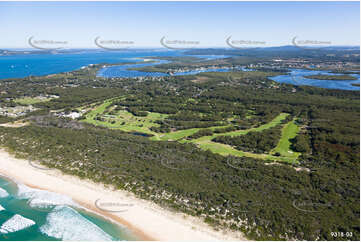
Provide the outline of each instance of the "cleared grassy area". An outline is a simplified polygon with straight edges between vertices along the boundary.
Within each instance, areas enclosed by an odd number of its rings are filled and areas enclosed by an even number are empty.
[[[289,114],[285,113],[281,113],[274,119],[270,122],[266,124],[262,125],[258,127],[244,130],[238,130],[224,133],[220,133],[214,134],[211,136],[204,136],[198,139],[192,141],[193,143],[197,143],[206,141],[210,141],[214,138],[220,136],[237,136],[246,134],[251,131],[255,131],[257,132],[274,127],[279,124],[281,123],[281,121],[285,119]]]
[[[157,133],[159,134],[155,137],[150,138],[153,140],[170,141],[178,140],[191,135],[195,133],[199,130],[201,129],[197,128],[191,128],[193,129],[188,129],[182,130],[166,133]]]
[[[91,122],[96,121],[92,119],[98,114],[100,114],[104,113],[105,109],[111,104],[111,101],[104,101],[104,103],[91,110],[86,116],[85,122],[86,121],[90,123],[93,123]]]
[[[105,101],[104,103],[98,106],[86,115],[86,119],[83,121],[93,124],[115,129],[119,129],[126,132],[139,132],[148,134],[152,134],[158,137],[158,134],[150,130],[150,127],[159,126],[155,121],[164,119],[169,115],[157,113],[150,113],[145,117],[139,117],[135,116],[131,113],[125,110],[120,110],[114,115],[104,114],[105,111],[111,103],[111,101]],[[105,121],[94,119],[98,115]]]
[[[204,150],[210,150],[211,152],[226,156],[229,155],[238,156],[240,157],[245,156],[260,159],[274,161],[280,161],[289,163],[293,163],[297,162],[296,160],[299,155],[298,153],[288,153],[289,149],[290,143],[286,150],[284,150],[287,155],[276,156],[269,154],[257,154],[238,150],[229,145],[218,143],[211,141],[214,137],[226,135],[232,136],[236,136],[246,134],[251,131],[259,132],[263,130],[271,128],[281,123],[289,114],[285,113],[282,113],[279,115],[269,123],[262,125],[258,127],[245,130],[234,131],[225,133],[215,134],[211,136],[205,136],[195,140],[189,141],[184,140],[181,142],[191,142],[196,144],[200,148]],[[282,131],[282,136],[283,140],[288,140],[293,138],[297,135],[298,129],[294,136],[294,128],[295,127],[291,126],[292,130],[288,127],[290,123],[294,124],[293,120],[285,125]],[[286,125],[287,127],[286,131],[285,129]],[[272,152],[273,154],[277,152]],[[297,125],[295,125],[297,129]]]
[[[225,128],[230,126],[231,125],[228,125],[224,126],[214,126],[206,128],[196,128],[181,130],[167,133],[163,134],[159,133],[159,136],[157,140],[166,141],[168,141],[179,140],[194,134],[195,133],[203,129],[207,129],[214,130],[220,128]],[[152,137],[152,139],[157,139],[154,137]],[[184,143],[184,142],[185,141],[181,142]]]
[[[228,145],[214,142],[210,141],[205,141],[196,144],[198,147],[204,150],[209,150],[215,153],[225,156],[231,155],[236,156],[244,156],[244,152],[239,150],[237,150]]]
[[[38,103],[50,101],[53,98],[37,97],[24,97],[22,98],[18,98],[14,100],[14,102],[22,105],[30,105]]]
[[[166,133],[157,133],[159,134],[155,137],[150,138],[153,140],[170,141],[178,140],[191,135],[195,133],[199,130],[201,129],[197,128],[191,128],[193,129],[188,129],[182,130]]]
[[[212,152],[225,156],[231,155],[240,157],[243,156],[272,161],[278,161],[290,163],[294,163],[299,155],[298,153],[288,153],[290,145],[289,139],[294,138],[297,134],[298,128],[293,121],[286,124],[282,131],[282,137],[278,145],[271,154],[257,154],[238,150],[228,145],[214,142],[211,141],[214,137],[227,135],[228,136],[235,136],[247,134],[248,132],[253,131],[259,132],[273,127],[281,123],[289,114],[285,113],[280,114],[270,122],[255,128],[244,130],[238,130],[230,132],[213,134],[212,136],[205,136],[198,139],[190,140],[186,140],[185,138],[203,129],[209,129],[213,130],[219,128],[224,128],[231,125],[221,126],[215,126],[207,128],[194,128],[164,133],[158,133],[150,130],[151,127],[157,127],[160,125],[156,121],[166,119],[169,115],[165,114],[149,112],[146,117],[138,117],[125,110],[119,110],[113,115],[109,115],[106,111],[109,106],[112,102],[112,100],[108,100],[92,109],[86,116],[85,122],[114,129],[118,129],[127,132],[138,132],[155,135],[150,140],[165,141],[177,141],[181,143],[193,143],[203,150],[209,150]],[[280,152],[281,156],[274,156],[275,152]],[[102,118],[102,120],[93,119],[98,116]]]
[[[297,159],[300,154],[299,152],[293,152],[291,149],[291,144],[290,140],[291,140],[296,137],[300,129],[296,124],[294,118],[293,120],[286,124],[282,129],[282,135],[280,140],[277,146],[270,152],[273,154],[278,153],[282,156],[285,157],[289,157],[295,159]]]
[[[157,133],[149,129],[152,127],[159,127],[159,124],[154,121],[167,119],[168,115],[159,113],[152,112],[148,112],[148,115],[145,117],[139,117],[135,116],[131,113],[125,110],[121,110],[116,113],[116,115],[108,115],[104,113],[105,111],[112,102],[112,100],[108,100],[103,103],[92,110],[86,115],[86,119],[83,121],[93,124],[115,129],[119,129],[126,132],[140,132],[154,135],[150,140],[171,141],[182,139],[195,133],[204,128],[194,128],[165,133]],[[207,128],[213,130],[219,128],[224,128],[230,126],[228,125],[226,126],[215,126]],[[99,114],[104,120],[104,121],[93,119]]]
[[[225,156],[231,155],[235,156],[240,157],[244,156],[253,158],[258,159],[273,161],[279,161],[289,163],[297,163],[294,158],[289,157],[275,156],[267,154],[258,154],[247,152],[245,152],[235,149],[229,145],[214,142],[210,141],[206,141],[201,143],[197,143],[198,147],[204,150],[210,150],[211,152],[219,154]]]

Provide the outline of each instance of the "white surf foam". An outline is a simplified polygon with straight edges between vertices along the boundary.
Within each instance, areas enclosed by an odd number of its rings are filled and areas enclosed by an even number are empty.
[[[0,228],[0,233],[6,234],[9,233],[15,232],[29,227],[36,224],[35,223],[35,222],[20,215],[16,214],[4,223]]]
[[[7,191],[1,188],[0,189],[0,198],[3,198],[8,196],[9,195]]]
[[[5,210],[0,204],[0,211],[1,211]]]
[[[63,206],[57,206],[48,214],[46,219],[46,223],[40,227],[40,230],[43,234],[63,240],[76,241],[90,241],[105,240],[109,241],[114,239],[97,226],[85,218],[75,210],[69,207]]]
[[[78,206],[71,198],[64,195],[59,194],[43,190],[31,188],[27,186],[22,184],[18,184],[18,192],[17,194],[20,199],[29,199],[28,202],[29,206],[33,207],[34,208],[45,208],[60,205],[74,206]]]

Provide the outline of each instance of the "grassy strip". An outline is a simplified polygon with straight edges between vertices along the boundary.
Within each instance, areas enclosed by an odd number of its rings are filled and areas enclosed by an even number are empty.
[[[218,136],[237,136],[246,134],[251,131],[255,131],[258,132],[267,129],[271,128],[281,123],[281,121],[285,119],[289,114],[285,113],[281,113],[274,119],[270,122],[266,124],[260,126],[256,128],[254,128],[243,130],[232,131],[230,132],[213,134],[212,136],[204,136],[198,139],[194,140],[192,140],[193,143],[197,143],[206,141],[210,141],[214,138]]]
[[[271,154],[279,153],[281,156],[285,157],[289,157],[295,159],[297,159],[300,154],[299,152],[293,152],[291,149],[291,144],[290,140],[291,140],[296,137],[300,129],[299,128],[296,124],[294,118],[293,120],[286,124],[282,129],[282,135],[280,140],[278,144],[271,152]]]
[[[111,104],[112,100],[105,100],[104,103],[98,106],[86,115],[86,119],[83,121],[96,125],[103,126],[108,128],[117,129],[127,132],[132,132],[132,131],[155,135],[150,140],[167,141],[172,141],[182,139],[195,133],[204,128],[194,128],[165,133],[158,133],[150,130],[151,127],[157,127],[160,125],[154,121],[166,119],[169,115],[158,113],[152,112],[148,112],[148,115],[145,117],[136,117],[131,113],[125,110],[121,110],[115,116],[109,115],[110,116],[103,115],[104,118],[110,121],[116,121],[113,123],[107,121],[93,120],[99,114],[103,114],[107,107]],[[226,126],[215,126],[207,128],[213,130],[219,128],[224,128],[230,126],[228,125]],[[121,123],[125,122],[125,124]]]
[[[291,157],[273,156],[274,155],[264,154],[258,154],[247,152],[245,152],[235,149],[229,145],[214,142],[210,141],[206,141],[201,143],[197,143],[198,147],[204,150],[210,150],[211,152],[219,154],[225,156],[231,155],[239,157],[245,156],[257,159],[260,159],[268,161],[279,161],[288,163],[293,164],[293,163],[297,163],[297,161]]]
[[[251,131],[255,131],[259,132],[263,130],[271,128],[281,123],[289,114],[285,113],[282,113],[279,115],[269,123],[262,125],[256,128],[250,128],[252,129],[234,131],[225,133],[215,134],[211,136],[205,136],[195,140],[190,141],[190,142],[194,143],[199,147],[204,150],[210,150],[211,152],[226,156],[228,155],[239,156],[239,157],[244,156],[260,159],[274,161],[278,161],[290,163],[295,163],[299,153],[289,153],[288,150],[286,151],[287,155],[282,155],[284,152],[280,156],[276,156],[267,154],[258,154],[247,152],[242,151],[235,149],[229,145],[218,143],[211,141],[214,137],[226,135],[233,136],[242,135],[247,133]],[[282,145],[286,139],[288,143],[290,138],[291,139],[295,137],[294,134],[298,132],[298,128],[296,125],[297,131],[294,130],[294,126],[289,124],[295,123],[292,121],[285,125],[282,131]],[[189,142],[184,140],[183,139],[182,143]],[[283,130],[287,127],[285,131]]]
[[[289,163],[293,163],[299,154],[295,153],[291,154],[284,150],[282,151],[281,156],[275,156],[267,154],[256,154],[248,152],[244,152],[236,149],[228,145],[210,141],[215,137],[224,135],[235,136],[245,134],[251,131],[260,131],[271,128],[281,123],[289,114],[283,112],[270,122],[255,128],[244,130],[240,130],[223,133],[215,134],[211,136],[205,136],[191,141],[183,139],[197,132],[204,128],[195,128],[182,130],[166,133],[157,133],[150,130],[150,127],[159,126],[155,121],[164,119],[169,115],[149,112],[146,117],[137,117],[125,110],[121,110],[115,115],[103,116],[103,118],[113,121],[113,123],[106,121],[94,120],[94,117],[99,114],[103,114],[107,107],[112,103],[109,99],[102,104],[98,106],[86,115],[86,119],[84,121],[95,125],[99,125],[114,129],[118,129],[127,132],[138,132],[155,135],[150,140],[165,141],[178,141],[181,143],[193,142],[200,148],[204,150],[209,150],[214,153],[220,154],[225,156],[229,155],[240,156],[238,157],[245,156],[260,159],[274,161],[280,161]],[[299,132],[294,130],[294,126],[290,125],[291,122],[286,125],[282,132],[282,149],[284,149],[291,138],[295,137],[293,132]],[[215,126],[207,128],[213,130],[219,128],[224,128],[228,126]],[[286,127],[288,128],[284,131]]]
[[[179,140],[194,134],[195,133],[203,129],[207,129],[214,130],[220,128],[225,128],[230,126],[232,125],[228,125],[224,126],[214,126],[206,128],[196,128],[181,130],[167,133],[163,134],[159,134],[159,136],[157,140],[166,141],[168,141]],[[152,139],[156,139],[154,136]],[[184,142],[185,141],[181,142],[184,143]]]
[[[86,119],[83,121],[96,125],[103,126],[108,128],[117,129],[127,132],[133,131],[138,132],[155,135],[159,135],[148,128],[155,126],[159,126],[160,125],[154,122],[157,120],[161,120],[167,117],[167,114],[154,113],[150,113],[145,117],[136,117],[131,113],[125,110],[121,110],[115,115],[103,115],[103,118],[108,121],[94,120],[94,118],[99,114],[103,114],[106,109],[112,102],[108,100],[102,104],[96,107],[96,108],[86,115]],[[110,121],[114,121],[113,123]]]
[[[14,102],[22,105],[30,105],[43,102],[46,102],[52,99],[53,98],[48,98],[32,97],[25,97],[21,98],[18,98],[14,100]]]

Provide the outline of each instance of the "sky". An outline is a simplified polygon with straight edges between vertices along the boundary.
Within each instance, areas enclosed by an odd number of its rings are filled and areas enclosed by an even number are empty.
[[[360,45],[360,2],[355,2],[0,2],[0,48],[29,48],[28,40],[31,36],[36,40],[62,41],[65,48],[96,48],[94,40],[97,36],[101,40],[128,41],[132,47],[161,47],[160,40],[163,36],[166,40],[191,41],[198,47],[227,47],[226,39],[258,42],[260,46],[273,46],[290,45],[293,38],[297,36],[297,40],[307,40],[328,42],[332,45]]]

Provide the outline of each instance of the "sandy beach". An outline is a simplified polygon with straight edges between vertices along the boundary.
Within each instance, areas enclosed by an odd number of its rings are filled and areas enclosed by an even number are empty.
[[[137,198],[131,193],[124,191],[114,190],[87,180],[82,180],[76,177],[62,174],[59,170],[50,170],[40,169],[33,166],[26,160],[16,158],[4,150],[0,148],[0,174],[22,183],[31,187],[50,191],[69,196],[76,202],[82,206],[102,216],[126,227],[141,240],[243,240],[247,240],[241,233],[216,231],[199,219],[187,215],[166,210],[151,202]],[[118,209],[114,209],[111,205],[116,205]],[[120,210],[121,205],[124,209]]]

